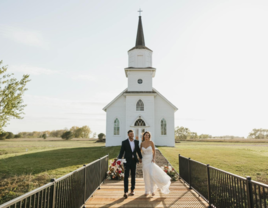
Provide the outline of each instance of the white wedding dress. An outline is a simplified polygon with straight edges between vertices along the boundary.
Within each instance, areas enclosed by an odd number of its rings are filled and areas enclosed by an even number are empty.
[[[148,192],[155,193],[158,187],[160,189],[161,193],[167,194],[170,192],[169,187],[171,183],[171,178],[160,167],[152,161],[153,157],[153,151],[151,146],[147,148],[142,147],[142,167],[143,175],[145,186],[145,193],[148,194],[150,193]]]

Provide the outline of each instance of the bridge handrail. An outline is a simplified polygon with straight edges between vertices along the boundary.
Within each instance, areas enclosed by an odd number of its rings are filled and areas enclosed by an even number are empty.
[[[239,207],[243,208],[264,207],[268,207],[268,185],[266,184],[251,180],[251,177],[247,176],[246,178],[211,166],[208,164],[201,163],[197,161],[184,157],[179,154],[179,176],[187,185],[188,183],[190,189],[193,189],[203,198],[209,203],[209,207]]]
[[[100,186],[103,182],[106,176],[108,169],[109,154],[104,156],[69,173],[57,179],[51,179],[51,182],[44,185],[20,196],[1,205],[0,204],[0,208],[23,207],[27,208],[38,207],[45,207],[49,208],[62,207],[70,207],[79,208],[84,205],[84,204]],[[95,176],[91,174],[95,172]]]

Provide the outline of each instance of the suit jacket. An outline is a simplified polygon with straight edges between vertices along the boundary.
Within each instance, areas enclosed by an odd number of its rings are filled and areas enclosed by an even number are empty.
[[[118,159],[122,159],[123,154],[124,156],[124,157],[129,165],[130,164],[133,162],[132,157],[133,154],[134,156],[135,162],[139,162],[138,157],[137,159],[137,154],[135,153],[138,153],[140,159],[142,159],[141,150],[140,152],[139,142],[138,140],[134,140],[135,147],[133,153],[129,142],[129,139],[125,139],[127,140],[122,141],[121,149],[119,154]]]

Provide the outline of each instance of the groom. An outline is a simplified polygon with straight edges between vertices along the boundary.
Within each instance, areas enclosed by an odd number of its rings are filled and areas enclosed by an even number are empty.
[[[136,163],[141,162],[142,162],[142,157],[141,152],[139,146],[139,142],[138,140],[134,140],[134,134],[132,130],[129,130],[128,133],[128,137],[126,140],[122,141],[121,149],[119,154],[118,159],[121,160],[124,153],[124,158],[126,159],[126,163],[124,163],[124,170],[125,168],[124,175],[124,197],[127,198],[128,186],[129,170],[131,170],[131,194],[129,195],[134,195],[135,184],[136,164]],[[137,152],[139,156],[139,161],[136,154]]]

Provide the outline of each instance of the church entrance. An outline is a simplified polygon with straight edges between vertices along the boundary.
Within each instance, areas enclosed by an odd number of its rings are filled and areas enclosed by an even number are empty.
[[[135,128],[134,134],[134,138],[137,140],[139,140],[139,144],[141,144],[142,140],[142,137],[145,131],[146,131],[145,128]]]
[[[134,127],[135,125],[134,138],[137,140],[139,140],[139,144],[141,144],[142,140],[143,133],[146,131],[145,126],[146,126],[144,121],[140,118],[135,122],[135,123]]]

